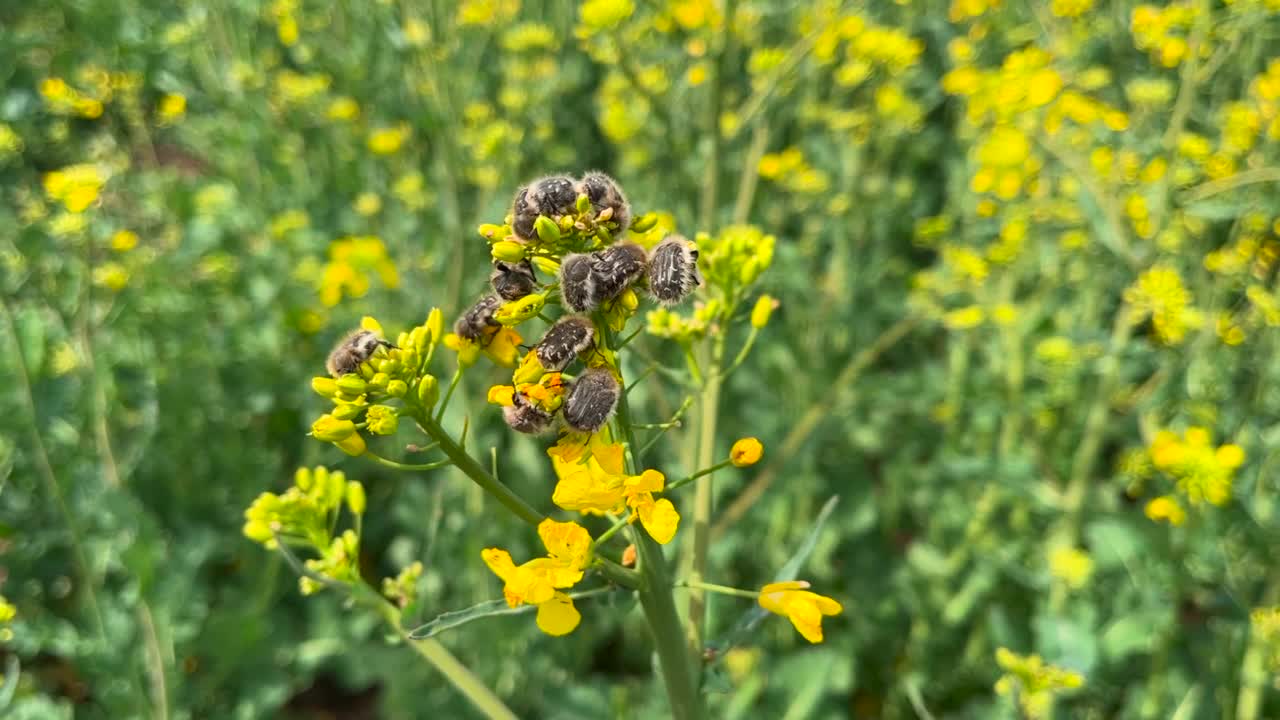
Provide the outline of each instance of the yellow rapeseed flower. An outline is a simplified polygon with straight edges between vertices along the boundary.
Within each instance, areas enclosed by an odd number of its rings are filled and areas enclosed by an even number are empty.
[[[187,99],[184,95],[177,93],[168,93],[162,97],[159,103],[157,111],[161,124],[171,124],[176,122],[182,118],[186,113],[187,103]]]
[[[819,643],[823,641],[823,633],[821,623],[823,616],[834,616],[840,614],[843,609],[840,603],[831,598],[807,591],[810,585],[807,581],[788,581],[767,584],[761,589],[758,602],[766,610],[788,618],[799,633],[811,643]]]
[[[1059,580],[1072,589],[1077,590],[1083,588],[1088,582],[1093,572],[1093,561],[1089,554],[1076,548],[1060,546],[1054,548],[1049,555],[1049,570],[1054,579]]]
[[[1055,695],[1061,691],[1084,686],[1084,677],[1078,673],[1046,664],[1039,655],[1021,656],[1003,647],[996,649],[996,664],[1005,672],[995,685],[996,692],[1003,696],[1015,696],[1024,715],[1033,720],[1046,717],[1050,711]]]
[[[122,229],[113,234],[111,240],[111,245],[112,249],[118,252],[126,252],[135,248],[139,242],[139,236],[134,232],[130,230]]]
[[[1175,526],[1181,526],[1186,520],[1186,511],[1174,496],[1170,495],[1153,498],[1145,505],[1144,514],[1153,521],[1166,521]]]
[[[46,193],[52,198],[61,202],[70,213],[81,213],[97,200],[106,178],[97,165],[86,163],[67,166],[44,175],[43,183]]]
[[[367,148],[376,155],[389,155],[399,151],[410,135],[410,128],[406,123],[395,126],[378,128],[370,132],[367,141]]]
[[[560,479],[553,494],[553,502],[561,508],[591,514],[618,513],[631,509],[630,521],[639,520],[651,537],[662,545],[671,541],[677,530],[680,518],[672,503],[664,498],[655,500],[652,494],[663,491],[666,477],[660,472],[650,469],[635,476],[626,476],[623,466],[623,446],[618,444],[592,446],[590,456],[585,462],[565,462],[559,459],[562,455],[554,448],[548,451],[553,460],[553,465]]]
[[[577,627],[580,621],[580,615],[568,595],[560,591],[571,587],[581,580],[591,553],[591,537],[586,529],[574,522],[558,522],[547,518],[538,525],[538,533],[547,551],[547,555],[516,566],[507,551],[499,548],[487,548],[481,552],[486,565],[504,582],[503,593],[508,605],[513,608],[525,604],[538,606],[537,624],[545,633],[555,636],[565,635]]]

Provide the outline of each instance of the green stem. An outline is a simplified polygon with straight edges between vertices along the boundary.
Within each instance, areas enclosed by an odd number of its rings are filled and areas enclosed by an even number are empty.
[[[703,716],[701,703],[670,584],[666,562],[662,549],[647,533],[633,525],[630,532],[637,554],[637,563],[642,585],[638,590],[638,597],[652,635],[667,693],[672,717],[678,720],[694,720]],[[616,416],[616,423],[631,452],[628,457],[630,474],[639,474],[640,458],[632,427],[628,402],[625,395],[620,398]]]
[[[663,491],[668,493],[673,491],[693,482],[699,478],[711,474],[732,464],[731,458],[698,471],[667,486]]]
[[[442,421],[453,394],[460,381],[463,371],[460,365],[451,379],[450,384],[442,401],[438,412],[435,417],[436,422]]]
[[[629,513],[626,517],[616,520],[614,524],[607,530],[595,539],[592,543],[592,548],[600,547],[609,539],[622,529],[628,526],[631,522],[631,516]]]
[[[418,418],[419,425],[432,439],[439,443],[440,449],[456,466],[474,482],[525,522],[536,527],[545,517],[539,512],[507,486],[498,480],[486,470],[459,445],[436,420],[429,418]]]
[[[1115,320],[1106,354],[1099,360],[1100,372],[1096,392],[1087,411],[1082,437],[1073,458],[1070,478],[1062,499],[1066,514],[1055,533],[1056,539],[1050,546],[1059,544],[1074,548],[1078,542],[1083,510],[1091,475],[1106,428],[1106,422],[1119,377],[1120,353],[1130,337],[1133,326],[1128,308],[1121,308]],[[1066,584],[1056,582],[1050,596],[1050,610],[1055,613],[1061,611],[1066,602]]]
[[[517,716],[507,707],[499,697],[440,643],[433,638],[415,639],[403,628],[401,611],[363,583],[351,588],[358,599],[374,607],[389,627],[411,648],[429,664],[437,670],[489,720],[517,720]]]
[[[388,459],[366,450],[364,456],[386,467],[404,471],[423,471],[432,470],[447,466],[453,462],[447,459],[431,463],[415,464],[408,464]]]
[[[721,370],[724,352],[724,334],[715,336],[706,364],[706,381],[702,388],[698,406],[699,418],[698,455],[695,467],[709,467],[713,465],[719,398],[723,376]],[[708,473],[705,480],[697,485],[695,490],[691,549],[688,556],[686,577],[691,584],[701,582],[706,568],[710,537],[710,526],[714,497],[713,473]],[[707,611],[705,594],[695,588],[688,596],[688,625],[686,629],[688,649],[691,658],[701,659]]]
[[[751,599],[758,599],[760,595],[760,591],[754,591],[744,590],[727,586],[702,582],[684,581],[686,582],[678,583],[674,587],[687,587],[700,589],[720,594]]]
[[[639,572],[628,568],[602,557],[597,557],[593,568],[602,576],[615,584],[634,590],[641,588],[643,584],[643,578]]]

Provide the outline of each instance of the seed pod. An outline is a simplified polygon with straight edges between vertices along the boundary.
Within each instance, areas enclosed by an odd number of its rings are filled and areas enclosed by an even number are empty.
[[[495,295],[485,295],[455,321],[454,333],[463,338],[473,342],[477,342],[483,339],[489,329],[501,326],[494,318],[495,311],[503,305],[503,300]]]
[[[647,270],[649,291],[655,300],[665,305],[671,305],[681,302],[701,283],[702,279],[697,267],[698,251],[695,245],[682,236],[674,235],[660,242],[650,253]]]
[[[512,230],[519,237],[526,240],[535,238],[534,225],[538,216],[555,216],[573,213],[577,194],[572,178],[560,176],[553,176],[536,180],[517,192],[513,205],[513,219]]]
[[[592,433],[604,426],[613,415],[620,397],[621,389],[618,381],[610,369],[604,368],[593,368],[587,370],[573,382],[566,396],[563,409],[565,422],[573,430]]]
[[[594,327],[589,319],[576,315],[569,315],[561,318],[549,329],[535,348],[537,358],[546,371],[560,371],[581,353],[593,346],[594,338]]]
[[[503,408],[503,417],[508,426],[517,431],[526,434],[539,434],[549,429],[552,422],[552,416],[528,401],[517,391],[513,396],[513,404]]]
[[[593,285],[592,260],[591,256],[580,254],[572,254],[567,256],[562,260],[559,275],[561,290],[561,297],[565,307],[575,312],[585,312],[595,308],[591,301]]]
[[[587,196],[597,216],[607,209],[612,210],[609,220],[618,223],[620,231],[616,236],[627,230],[630,220],[629,205],[621,189],[613,179],[603,173],[593,172],[584,176],[576,185],[576,192]]]
[[[332,377],[336,378],[351,373],[355,373],[363,362],[369,359],[380,345],[389,346],[391,345],[379,339],[373,332],[366,330],[357,330],[344,337],[332,350],[326,361],[326,368]]]
[[[498,296],[507,301],[512,301],[520,299],[532,293],[537,284],[532,264],[527,260],[517,263],[496,261],[490,277],[491,285]]]
[[[644,273],[646,262],[646,254],[643,248],[635,243],[624,242],[616,244],[592,254],[591,277],[589,301],[593,308],[617,297]]]

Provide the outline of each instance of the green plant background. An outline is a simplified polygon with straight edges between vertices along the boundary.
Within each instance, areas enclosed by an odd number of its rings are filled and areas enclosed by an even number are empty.
[[[1128,3],[733,3],[729,34],[721,2],[642,2],[611,28],[607,14],[631,2],[313,2],[61,0],[0,6],[0,155],[0,575],[0,591],[19,611],[3,653],[20,662],[9,717],[467,717],[471,707],[377,624],[325,594],[303,599],[289,567],[240,535],[241,512],[261,490],[284,488],[298,465],[338,466],[369,488],[363,563],[371,579],[423,561],[422,604],[432,615],[500,596],[478,550],[498,544],[526,557],[537,540],[455,472],[399,475],[304,437],[322,402],[307,387],[332,342],[369,313],[390,329],[420,324],[432,305],[454,314],[484,288],[489,248],[474,228],[501,220],[514,187],[542,173],[604,168],[620,180],[638,211],[664,211],[686,235],[748,221],[777,236],[776,257],[763,285],[782,305],[721,400],[720,438],[761,437],[767,456],[758,467],[721,475],[709,581],[758,588],[792,555],[830,495],[841,499],[802,575],[846,607],[812,647],[776,617],[720,664],[706,685],[715,717],[1016,717],[1013,705],[993,691],[1001,645],[1083,673],[1086,685],[1056,701],[1058,718],[1280,718],[1280,693],[1249,611],[1280,602],[1275,464],[1280,428],[1275,301],[1275,99],[1257,85],[1280,38],[1274,2],[1176,3],[1159,39],[1142,40],[1143,10]],[[498,617],[440,637],[524,718],[661,717],[665,707],[640,614],[621,600],[587,606],[582,627],[566,638],[543,637],[525,617]],[[958,66],[1015,73],[1008,56],[1037,47],[1065,84],[1127,115],[1123,129],[1087,124],[1063,141],[1042,107],[989,120],[943,81]],[[1180,527],[1148,519],[1143,505],[1173,486],[1157,474],[1141,482],[1124,462],[1162,430],[1193,426],[1246,450],[1228,503],[1193,507]],[[500,371],[473,372],[459,395],[479,448],[497,448],[508,483],[547,498],[553,479],[540,442],[511,436],[483,395]],[[1113,334],[1125,289],[1155,265],[1177,270],[1199,316],[1178,342],[1163,342],[1150,322]],[[989,145],[1010,127],[1029,141],[1014,198],[995,197],[974,179]],[[93,162],[108,176],[94,205],[72,214],[44,188],[48,172]],[[1052,543],[1065,540],[1093,560],[1086,583],[1070,589],[1048,569]],[[658,421],[679,401],[655,375],[636,412]],[[49,77],[103,103],[96,117],[50,100]],[[1170,179],[1108,169],[1098,147],[1147,165],[1162,156]],[[347,237],[376,237],[372,257],[338,262],[331,246]],[[748,601],[714,599],[710,635],[728,631]],[[677,478],[683,429],[658,446],[653,463]],[[986,255],[984,276],[958,280],[955,246]],[[1018,217],[1031,229],[1005,255],[993,254]],[[326,305],[343,271],[370,281]],[[1236,274],[1211,269],[1215,250],[1245,258]],[[369,146],[379,128],[404,135],[386,155]],[[671,345],[646,337],[646,351],[682,367]],[[1128,195],[1142,194],[1156,227],[1148,227]],[[1038,350],[1056,337],[1068,340],[1066,358]],[[184,113],[162,113],[166,95],[186,98]],[[976,328],[951,312],[973,307],[984,314]],[[137,233],[137,247],[116,249],[120,230]],[[1181,141],[1188,132],[1208,143],[1207,156]]]

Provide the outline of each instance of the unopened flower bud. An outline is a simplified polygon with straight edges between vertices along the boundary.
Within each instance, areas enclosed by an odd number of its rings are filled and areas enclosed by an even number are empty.
[[[363,404],[342,402],[336,405],[331,412],[332,416],[339,420],[352,420],[362,412],[363,408]]]
[[[346,374],[336,381],[337,388],[343,392],[353,396],[357,396],[366,393],[368,383],[364,379],[357,375],[353,374]]]
[[[503,325],[510,326],[516,325],[537,316],[542,310],[545,304],[546,297],[538,292],[507,303],[500,307],[494,314],[494,319]]]
[[[538,237],[543,243],[552,244],[558,243],[561,238],[561,229],[553,220],[545,216],[539,216],[535,222],[534,227]]]
[[[346,491],[346,502],[348,507],[353,514],[362,515],[365,511],[367,504],[365,489],[360,481],[352,481],[347,484]]]
[[[525,259],[525,247],[522,243],[510,240],[503,240],[494,244],[491,249],[491,256],[496,260],[512,263],[518,263]]]
[[[430,343],[434,345],[440,341],[443,331],[443,317],[440,308],[433,308],[430,312],[425,326],[429,337]]]
[[[750,318],[751,325],[755,328],[762,328],[766,326],[777,303],[776,299],[767,294],[760,297],[753,308]]]
[[[367,446],[363,436],[358,433],[354,433],[343,441],[333,443],[345,453],[351,456],[359,456],[366,452]]]
[[[580,193],[577,198],[575,205],[576,209],[579,214],[586,214],[591,208],[591,204],[590,197],[585,193]]]
[[[619,298],[619,303],[627,312],[633,312],[639,307],[639,298],[633,289],[627,288]]]
[[[321,441],[336,442],[344,440],[356,432],[355,424],[350,420],[341,420],[329,414],[324,414],[312,424],[312,435]]]
[[[560,264],[552,259],[540,256],[534,256],[531,260],[534,265],[545,274],[555,276],[559,273]]]
[[[405,345],[412,348],[419,354],[423,353],[427,347],[429,338],[427,329],[423,326],[414,327],[408,335],[408,339]]]
[[[757,438],[747,437],[735,442],[730,451],[730,460],[735,467],[744,467],[752,465],[759,461],[763,453],[763,446]]]
[[[650,230],[657,225],[659,219],[656,213],[650,212],[636,218],[631,225],[631,230],[636,233],[644,233]]]
[[[331,378],[327,377],[314,377],[312,381],[312,386],[313,390],[323,397],[332,398],[340,391],[337,382]]]
[[[491,240],[503,233],[505,227],[498,225],[485,223],[479,226],[478,231],[481,236]]]
[[[429,374],[424,376],[418,381],[417,392],[418,401],[423,408],[429,409],[433,407],[438,400],[439,392],[439,386],[437,378]]]
[[[294,482],[296,487],[305,492],[310,490],[314,483],[312,472],[309,468],[303,467],[299,467],[295,472]]]
[[[377,372],[369,382],[369,386],[374,389],[384,389],[390,381],[389,375],[385,372]]]
[[[389,382],[387,386],[387,392],[390,396],[400,398],[405,396],[408,391],[408,385],[405,381],[397,379]]]

